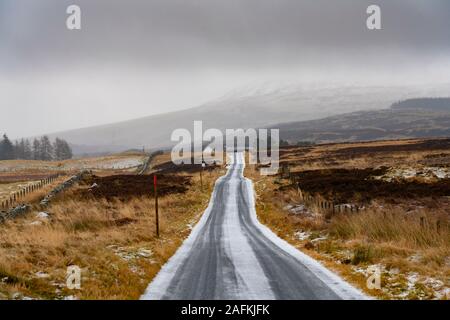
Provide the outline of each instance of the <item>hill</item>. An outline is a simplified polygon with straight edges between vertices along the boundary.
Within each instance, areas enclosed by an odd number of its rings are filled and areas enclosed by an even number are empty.
[[[450,98],[418,98],[414,99],[409,99],[392,104],[392,109],[396,110],[415,109],[420,109],[432,111],[450,111]]]
[[[173,130],[179,128],[186,128],[192,132],[194,120],[202,120],[205,128],[216,128],[222,130],[229,128],[248,128],[269,127],[279,123],[283,123],[294,120],[309,121],[358,111],[377,110],[389,108],[392,103],[419,95],[433,95],[450,93],[450,84],[438,87],[413,87],[409,86],[397,87],[369,86],[319,86],[287,85],[265,85],[242,88],[201,106],[181,111],[151,116],[123,122],[55,133],[50,135],[63,138],[71,143],[75,154],[113,152],[135,148],[142,149],[143,145],[147,149],[168,147],[174,144],[169,139]]]
[[[450,137],[450,110],[439,110],[444,108],[445,104],[440,103],[432,104],[421,104],[416,102],[424,103],[430,99],[414,99],[412,100],[394,104],[391,109],[349,113],[312,121],[294,122],[286,123],[273,126],[280,129],[280,138],[294,144],[300,141],[321,142],[333,142],[356,141],[378,140],[412,138],[441,137]],[[432,100],[439,101],[440,99]],[[426,108],[422,106],[429,106]]]

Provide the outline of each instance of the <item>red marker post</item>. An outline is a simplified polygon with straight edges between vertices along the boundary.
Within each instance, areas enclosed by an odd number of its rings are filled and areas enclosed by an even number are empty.
[[[156,235],[159,239],[159,221],[158,206],[158,202],[157,183],[157,176],[158,175],[154,174],[154,188],[155,206],[155,217],[156,231]]]

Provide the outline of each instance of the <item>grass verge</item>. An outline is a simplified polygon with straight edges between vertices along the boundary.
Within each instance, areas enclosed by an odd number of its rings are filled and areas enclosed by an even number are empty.
[[[100,199],[78,199],[71,190],[56,198],[48,208],[49,217],[38,217],[35,210],[23,218],[8,221],[0,227],[0,298],[11,299],[31,298],[44,299],[138,299],[152,279],[188,235],[206,207],[215,181],[222,172],[217,170],[203,176],[203,192],[200,188],[200,180],[198,174],[192,177],[192,184],[186,193],[167,195],[159,199],[160,224],[161,236],[157,239],[155,232],[154,199],[147,197],[134,197],[126,201],[108,201]],[[67,266],[78,265],[82,269],[81,290],[71,290],[66,287],[66,278]]]
[[[448,222],[441,223],[438,230],[436,226],[437,221],[448,221],[448,216],[423,208],[418,212],[408,213],[397,207],[387,206],[367,209],[364,213],[334,216],[329,222],[320,215],[315,214],[313,207],[295,214],[289,209],[293,204],[302,205],[296,191],[286,189],[282,191],[277,190],[283,182],[277,178],[260,176],[254,168],[249,167],[245,174],[254,180],[255,190],[257,198],[256,207],[259,220],[274,231],[279,236],[300,250],[320,261],[326,266],[363,291],[372,296],[383,299],[449,299],[450,259],[450,234]],[[381,272],[381,288],[369,289],[366,284],[374,266]]]

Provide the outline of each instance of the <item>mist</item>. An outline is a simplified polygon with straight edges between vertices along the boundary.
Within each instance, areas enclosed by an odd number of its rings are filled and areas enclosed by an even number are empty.
[[[382,8],[382,30],[370,31],[366,28],[366,7],[374,1],[346,0],[337,2],[330,0],[309,1],[291,0],[197,0],[105,1],[81,0],[76,2],[82,9],[82,30],[68,31],[65,25],[67,7],[72,1],[50,0],[5,0],[0,3],[0,109],[3,115],[0,119],[0,128],[14,138],[115,122],[194,107],[218,98],[237,88],[259,86],[268,82],[279,84],[290,83],[324,85],[407,85],[448,83],[450,71],[450,5],[449,1],[397,0],[375,1]]]

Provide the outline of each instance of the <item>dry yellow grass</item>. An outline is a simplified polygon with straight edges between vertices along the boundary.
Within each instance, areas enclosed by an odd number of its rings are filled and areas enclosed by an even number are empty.
[[[185,239],[207,205],[218,171],[204,177],[204,191],[200,192],[200,183],[198,175],[193,177],[191,188],[184,194],[169,195],[159,199],[161,237],[155,238],[154,199],[146,198],[134,198],[127,202],[96,200],[77,201],[72,199],[70,191],[55,199],[48,209],[51,220],[39,220],[33,211],[24,218],[8,221],[4,225],[0,225],[0,280],[0,298],[28,297],[50,299],[60,299],[72,296],[82,299],[138,299],[160,268]],[[68,265],[78,265],[82,270],[81,290],[69,290],[65,285],[66,270]]]
[[[438,247],[445,248],[450,242],[449,226],[447,222],[447,217],[443,216],[438,216],[427,210],[423,210],[422,213],[409,215],[394,207],[385,207],[382,209],[369,209],[358,214],[338,215],[330,222],[329,229],[331,234],[342,239],[364,239],[370,242],[380,242],[395,243],[397,246],[414,249],[424,249]]]

